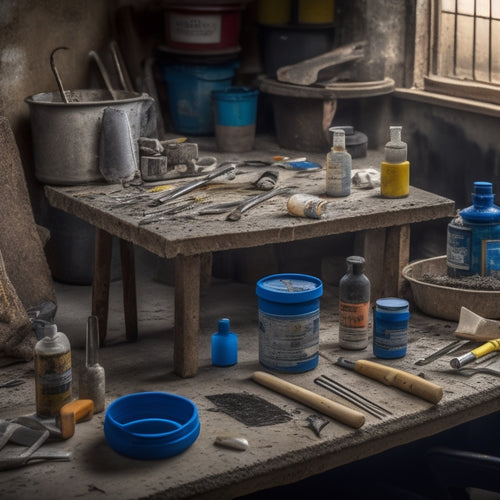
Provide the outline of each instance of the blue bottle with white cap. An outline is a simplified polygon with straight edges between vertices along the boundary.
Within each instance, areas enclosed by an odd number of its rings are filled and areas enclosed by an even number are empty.
[[[212,364],[218,366],[230,366],[237,363],[238,345],[238,339],[236,334],[230,331],[230,320],[226,318],[221,318],[218,323],[218,331],[213,334],[211,338],[211,348]]]

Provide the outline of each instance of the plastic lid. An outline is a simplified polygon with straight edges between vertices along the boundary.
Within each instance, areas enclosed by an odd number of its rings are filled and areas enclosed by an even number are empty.
[[[214,90],[211,93],[213,98],[217,100],[228,101],[246,101],[250,98],[252,98],[259,95],[259,90],[246,87],[231,87],[227,88]]]
[[[493,203],[494,196],[491,182],[476,181],[474,184],[474,191],[472,194],[473,205],[464,209],[459,212],[463,219],[467,221],[478,222],[500,222],[500,208]]]
[[[281,274],[271,275],[258,281],[256,287],[256,292],[258,297],[271,301],[283,303],[297,303],[312,300],[320,297],[323,292],[323,286],[320,279],[312,276],[307,275],[290,273],[291,274]]]
[[[387,298],[383,298],[376,301],[376,307],[383,310],[398,311],[408,308],[409,304],[407,300],[396,298],[391,297]]]

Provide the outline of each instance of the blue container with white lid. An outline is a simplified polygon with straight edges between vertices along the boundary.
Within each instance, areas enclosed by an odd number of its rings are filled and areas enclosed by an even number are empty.
[[[259,317],[259,359],[262,365],[270,369],[286,372],[304,372],[317,367],[319,355],[319,338],[320,298],[323,293],[323,285],[320,279],[309,275],[289,273],[270,275],[258,281],[256,287],[256,293],[258,297]]]
[[[373,319],[373,352],[377,357],[387,359],[398,358],[405,356],[407,349],[409,310],[409,304],[407,300],[393,297],[381,298],[376,301]]]

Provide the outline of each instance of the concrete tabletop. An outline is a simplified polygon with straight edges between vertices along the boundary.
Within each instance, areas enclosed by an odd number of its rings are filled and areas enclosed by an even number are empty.
[[[366,423],[356,430],[327,417],[328,423],[317,436],[308,425],[307,418],[320,413],[253,382],[250,377],[256,370],[263,370],[258,357],[258,310],[254,287],[223,280],[214,281],[201,298],[201,321],[199,373],[195,378],[182,379],[174,375],[171,358],[173,322],[173,288],[151,279],[142,272],[138,283],[139,314],[146,327],[136,343],[123,343],[123,325],[118,314],[112,315],[107,347],[100,349],[100,361],[106,371],[106,404],[126,394],[156,390],[182,395],[195,403],[200,413],[201,434],[189,449],[174,457],[153,461],[132,459],[119,455],[108,446],[103,431],[104,411],[77,425],[75,434],[70,440],[43,445],[49,448],[71,450],[74,458],[69,462],[32,464],[18,469],[0,472],[0,495],[1,499],[56,498],[98,499],[104,497],[127,499],[150,498],[231,498],[268,487],[289,483],[438,432],[497,410],[500,393],[500,379],[482,373],[469,378],[452,371],[449,362],[454,353],[424,366],[416,366],[414,362],[453,341],[456,323],[423,316],[412,307],[409,331],[409,344],[406,356],[395,360],[374,359],[371,347],[359,352],[341,350],[338,346],[338,302],[336,286],[326,286],[321,305],[319,364],[314,370],[300,374],[271,373],[279,377],[351,408],[355,406],[314,383],[314,378],[324,374],[359,392],[393,413],[381,419],[366,413]],[[340,355],[352,360],[368,359],[405,370],[442,386],[445,394],[439,403],[434,404],[332,364]],[[84,331],[90,303],[91,288],[57,284],[59,306],[57,324],[71,339],[74,375],[73,394],[78,395],[78,371],[84,359]],[[251,426],[218,409],[208,397],[228,393],[258,396],[287,413],[291,420],[273,425]],[[32,363],[22,363],[1,368],[1,381],[22,377],[27,383],[16,388],[0,389],[0,419],[34,412],[35,402]],[[238,334],[238,364],[227,368],[211,366],[210,339],[220,317],[231,318],[231,330]],[[250,443],[247,451],[238,451],[213,445],[219,435],[243,436]],[[113,311],[120,308],[120,281],[114,281],[111,290]]]

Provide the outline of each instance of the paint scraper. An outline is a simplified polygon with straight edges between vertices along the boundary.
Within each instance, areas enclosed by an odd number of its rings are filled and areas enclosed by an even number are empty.
[[[349,369],[378,381],[386,385],[395,387],[419,397],[432,403],[436,404],[441,400],[443,393],[442,387],[429,381],[425,380],[418,376],[405,371],[367,360],[351,361],[340,356],[334,364]]]

